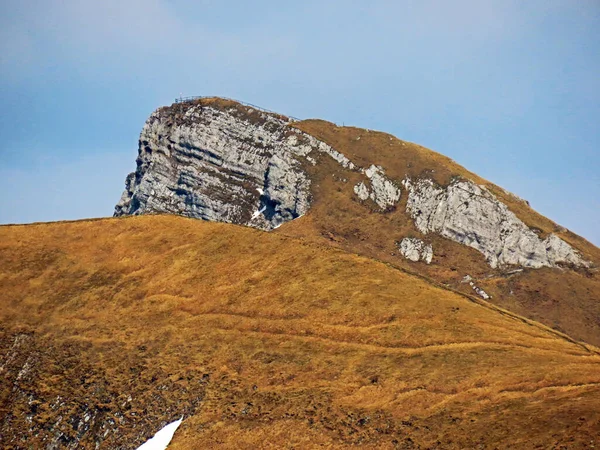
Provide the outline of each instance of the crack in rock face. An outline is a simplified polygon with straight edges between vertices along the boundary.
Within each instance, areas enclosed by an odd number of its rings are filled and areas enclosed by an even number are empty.
[[[419,231],[425,234],[433,232],[452,240],[471,247],[482,253],[492,268],[508,265],[517,265],[530,268],[555,267],[560,263],[588,267],[589,263],[583,260],[576,250],[557,236],[553,234],[542,240],[488,190],[470,181],[455,181],[445,188],[437,185],[430,179],[420,179],[414,182],[407,178],[402,183],[408,191],[407,210]]]
[[[411,261],[416,262],[421,260],[429,264],[431,263],[433,256],[433,250],[431,245],[426,243],[420,239],[407,237],[400,242],[398,246],[401,253],[404,257]]]
[[[324,143],[309,135],[289,126],[287,122],[278,116],[260,112],[258,120],[251,120],[233,108],[223,110],[194,103],[187,103],[159,109],[150,116],[144,126],[140,136],[136,171],[127,176],[125,190],[115,209],[115,216],[155,213],[169,213],[207,220],[249,225],[260,229],[269,230],[306,213],[310,206],[310,180],[302,167],[304,159],[314,165],[315,160],[308,155],[313,152],[326,153],[346,169],[355,170],[355,165],[343,155]]]

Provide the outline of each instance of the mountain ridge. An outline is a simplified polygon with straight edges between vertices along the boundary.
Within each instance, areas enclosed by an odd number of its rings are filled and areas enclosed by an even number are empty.
[[[381,132],[337,125],[316,118],[302,121],[248,107],[228,99],[204,98],[160,108],[152,114],[141,132],[137,170],[128,177],[128,185],[114,215],[160,212],[241,224],[326,241],[332,245],[409,268],[459,290],[474,292],[498,305],[570,334],[579,340],[600,344],[600,280],[598,274],[599,248],[530,209],[527,202],[476,175],[441,154]],[[546,279],[557,277],[564,279],[564,285],[540,286]],[[295,225],[295,218],[307,214],[311,220]]]
[[[0,226],[0,289],[3,293],[0,323],[0,440],[5,448],[136,448],[169,422],[184,418],[169,448],[316,448],[463,449],[591,448],[600,441],[600,313],[599,249],[532,210],[526,202],[481,178],[442,155],[384,133],[316,120],[299,121],[227,99],[202,98],[157,109],[140,132],[135,172],[129,175],[114,218]]]
[[[571,343],[579,346],[586,351],[591,353],[600,355],[600,348],[582,341],[579,341],[560,331],[506,309],[500,307],[475,294],[455,289],[436,280],[420,273],[416,271],[412,271],[408,268],[401,267],[373,257],[369,257],[369,259],[382,264],[391,269],[400,271],[410,276],[418,278],[435,287],[463,297],[469,301],[484,307],[490,310],[535,327],[539,328]],[[36,222],[24,224],[0,224],[0,228],[5,227],[23,227],[68,224],[74,224],[90,222],[102,222],[107,220],[107,218],[91,218],[62,220],[46,222]],[[321,249],[330,248],[328,245],[320,245],[315,242],[291,235],[281,234],[291,240],[300,244],[314,245]],[[164,214],[150,214],[153,216],[163,216],[167,217],[170,215]],[[356,256],[364,256],[359,253],[347,252]],[[234,227],[240,225],[230,224]],[[123,219],[130,216],[124,216]]]

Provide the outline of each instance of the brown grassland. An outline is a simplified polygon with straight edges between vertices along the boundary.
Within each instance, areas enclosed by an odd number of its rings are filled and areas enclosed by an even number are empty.
[[[575,247],[594,267],[590,269],[557,269],[525,270],[519,273],[506,274],[511,270],[492,269],[481,254],[473,249],[433,234],[422,236],[405,212],[407,192],[403,190],[399,205],[391,210],[382,213],[370,199],[362,203],[353,192],[354,185],[365,179],[363,175],[343,168],[326,155],[316,155],[320,162],[317,166],[305,165],[312,178],[311,190],[313,195],[310,213],[306,220],[292,222],[275,232],[327,244],[385,262],[464,292],[472,292],[470,285],[459,283],[467,273],[476,280],[477,284],[492,296],[491,301],[501,307],[538,321],[572,336],[598,346],[600,341],[600,249],[584,239],[554,223],[499,187],[470,172],[447,157],[419,145],[404,141],[386,133],[352,127],[339,127],[332,123],[320,120],[306,120],[292,125],[327,143],[363,168],[373,164],[383,166],[387,176],[399,186],[404,178],[428,177],[441,185],[446,185],[454,178],[463,177],[485,186],[503,202],[526,224],[538,232],[541,239],[553,232]],[[416,236],[433,244],[434,258],[431,265],[406,261],[399,253],[396,243],[406,236]]]
[[[186,416],[169,449],[244,448],[508,448],[590,448],[600,443],[600,355],[597,347],[581,344],[541,325],[462,294],[439,287],[388,264],[304,238],[283,236],[310,226],[315,217],[312,212],[272,233],[172,216],[151,216],[0,227],[0,427],[2,448],[41,448],[57,435],[66,444],[82,429],[81,416],[88,414],[87,427],[102,437],[101,448],[139,445],[167,421]],[[81,445],[94,448],[89,433],[81,436]]]

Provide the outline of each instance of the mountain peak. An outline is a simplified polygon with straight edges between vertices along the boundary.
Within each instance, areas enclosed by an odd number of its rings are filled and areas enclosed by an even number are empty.
[[[207,220],[238,224],[286,234],[297,234],[390,262],[394,265],[429,277],[445,285],[464,291],[470,289],[460,282],[466,275],[478,281],[475,294],[596,344],[600,344],[600,300],[597,288],[591,289],[586,284],[599,285],[596,269],[599,253],[597,248],[532,210],[527,202],[472,173],[443,155],[385,133],[352,127],[343,127],[321,120],[299,120],[227,99],[213,97],[192,99],[157,109],[145,123],[140,136],[136,171],[127,177],[126,189],[115,209],[115,216],[166,213]],[[539,291],[527,278],[540,278],[530,273],[544,268],[565,279],[565,288],[546,294],[556,306],[532,304]],[[558,302],[575,301],[566,297],[567,285],[577,291],[585,288],[585,306],[598,300],[591,316],[577,307],[565,318],[558,314]],[[291,222],[306,215],[312,218],[304,225]]]

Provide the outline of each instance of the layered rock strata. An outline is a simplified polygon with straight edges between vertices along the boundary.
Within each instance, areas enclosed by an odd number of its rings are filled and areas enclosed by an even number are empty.
[[[140,136],[136,171],[127,176],[125,191],[115,209],[115,216],[151,213],[170,213],[207,220],[242,224],[269,230],[304,214],[309,209],[310,195],[310,180],[302,167],[304,161],[315,165],[315,159],[309,156],[313,152],[327,153],[344,168],[354,169],[354,165],[344,156],[319,140],[288,125],[284,118],[263,112],[249,111],[255,114],[254,120],[232,108],[225,110],[196,103],[175,105],[155,111],[146,122]]]
[[[152,114],[145,124],[140,136],[136,171],[127,177],[125,191],[115,209],[115,216],[132,214],[169,213],[207,220],[242,224],[266,230],[271,230],[306,213],[311,206],[311,179],[305,167],[318,165],[318,153],[327,154],[337,162],[341,168],[359,173],[364,178],[354,186],[354,194],[362,201],[371,200],[378,206],[380,214],[395,210],[401,198],[400,184],[386,176],[384,167],[372,165],[366,168],[358,166],[327,144],[291,126],[288,118],[235,104],[189,102],[158,109]],[[401,183],[408,192],[406,212],[422,234],[434,233],[482,252],[492,268],[514,265],[530,268],[553,267],[560,265],[589,266],[576,250],[553,233],[542,239],[484,187],[464,179],[456,179],[447,186],[440,186],[426,178],[407,178]],[[423,243],[411,238],[401,241],[400,250],[409,259],[431,262],[432,250]]]

